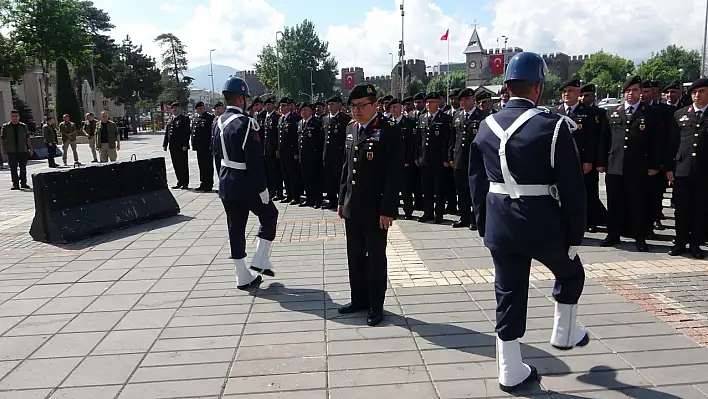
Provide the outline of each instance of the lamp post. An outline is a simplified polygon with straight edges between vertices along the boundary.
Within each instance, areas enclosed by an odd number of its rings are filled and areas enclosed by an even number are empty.
[[[706,74],[706,48],[708,40],[708,1],[706,1],[706,11],[703,30],[704,30],[702,58],[701,71],[701,78],[705,78]]]
[[[209,53],[210,65],[210,71],[211,83],[211,87],[210,104],[213,108],[214,102],[214,89],[215,91],[214,84],[213,66],[212,59],[212,54],[215,50],[216,49],[211,49]]]
[[[404,67],[405,63],[404,36],[404,18],[405,14],[404,9],[404,0],[401,0],[400,8],[401,16],[401,39],[399,47],[399,53],[401,65],[401,72],[400,77],[401,81],[400,86],[401,93],[401,98],[405,96],[405,71]]]
[[[280,31],[276,31],[276,42],[275,46],[276,54],[277,79],[277,90],[278,96],[281,96],[280,77],[280,63],[278,45],[278,34],[280,34],[282,38],[284,32]]]
[[[499,39],[502,38],[504,39],[504,48],[506,48],[508,40],[508,37],[504,35],[501,36],[497,38],[497,43],[499,43]]]
[[[393,76],[394,60],[394,56],[392,52],[388,52],[391,57],[391,94],[393,95],[394,88],[393,81]]]
[[[310,96],[311,102],[314,101],[314,90],[313,71],[313,67],[308,67],[308,68],[310,71]]]

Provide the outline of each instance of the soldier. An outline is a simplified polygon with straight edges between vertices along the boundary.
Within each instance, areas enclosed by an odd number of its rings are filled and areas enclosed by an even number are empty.
[[[451,89],[449,93],[450,106],[448,110],[448,114],[454,118],[455,114],[461,110],[460,105],[459,98],[458,98],[460,90],[458,89]]]
[[[601,225],[606,226],[607,211],[599,196],[599,173],[597,170],[599,157],[598,152],[600,143],[600,139],[608,134],[609,125],[606,110],[595,105],[595,96],[596,88],[594,84],[586,84],[580,87],[581,102],[584,107],[593,121],[599,121],[599,128],[595,142],[595,147],[592,151],[596,154],[594,157],[593,170],[584,175],[587,198],[587,224],[588,232],[593,233],[597,231],[597,226]]]
[[[318,208],[322,208],[322,197],[323,189],[322,185],[323,173],[323,165],[322,161],[325,136],[321,120],[314,116],[315,105],[306,103],[301,108],[301,116],[303,117],[298,124],[300,167],[306,195],[306,201],[299,206],[303,207],[308,206]]]
[[[63,153],[62,158],[64,167],[67,165],[67,152],[69,147],[71,147],[74,159],[74,166],[80,166],[79,157],[78,159],[76,136],[77,138],[77,129],[75,124],[70,120],[70,116],[67,114],[63,114],[63,121],[59,124],[59,128],[62,138],[62,149]]]
[[[188,155],[190,136],[190,121],[188,117],[181,113],[181,107],[179,102],[175,102],[171,104],[171,112],[173,117],[166,129],[163,142],[163,152],[169,150],[177,182],[173,189],[188,189],[189,181]]]
[[[439,109],[441,101],[439,93],[433,92],[425,96],[427,113],[420,116],[417,123],[417,131],[420,141],[417,157],[421,172],[424,207],[424,214],[417,221],[426,222],[432,221],[437,224],[442,223],[445,210],[445,203],[446,195],[444,183],[444,175],[450,167],[448,150],[450,137],[452,133],[452,117]]]
[[[214,183],[213,179],[214,173],[211,150],[212,128],[215,117],[206,111],[204,103],[200,100],[196,105],[196,110],[198,117],[195,122],[192,135],[192,150],[196,151],[200,177],[200,186],[194,190],[196,191],[211,192],[213,188]]]
[[[318,101],[319,102],[315,102],[315,117],[316,117],[321,119],[325,117],[325,103]]]
[[[339,313],[346,314],[368,310],[367,325],[372,326],[378,325],[383,319],[383,307],[387,282],[387,260],[386,256],[387,234],[398,212],[399,195],[403,169],[403,145],[400,134],[393,121],[387,120],[377,113],[376,94],[375,86],[368,84],[359,84],[352,89],[348,101],[352,108],[354,122],[347,126],[345,165],[342,171],[338,213],[345,221],[351,302],[339,308]]]
[[[265,142],[265,131],[264,126],[266,114],[266,111],[264,107],[264,103],[261,97],[258,96],[253,99],[251,106],[253,107],[253,116],[258,123],[260,128],[258,131],[261,140],[261,144]]]
[[[414,197],[419,202],[419,194],[415,189],[420,178],[415,163],[416,149],[419,141],[416,134],[416,126],[415,122],[404,115],[402,106],[398,99],[395,98],[388,102],[386,107],[387,111],[391,115],[390,120],[396,124],[400,132],[404,148],[404,180],[402,186],[404,218],[407,220],[413,220],[412,214],[414,209]]]
[[[648,185],[649,193],[648,200],[647,237],[651,236],[654,229],[659,230],[664,230],[665,228],[661,222],[664,218],[663,211],[663,198],[668,186],[668,182],[665,172],[669,156],[670,133],[673,116],[677,108],[661,102],[660,85],[658,81],[650,80],[643,81],[642,100],[648,103],[651,112],[654,113],[657,121],[657,137],[662,152],[661,157],[661,162],[659,171],[656,175],[648,177]]]
[[[221,164],[221,159],[220,157],[213,147],[213,136],[214,128],[216,125],[216,119],[224,113],[224,107],[223,102],[219,101],[214,106],[214,119],[212,125],[212,139],[210,142],[210,150],[214,157],[215,169],[217,178],[218,180],[220,172]]]
[[[665,102],[667,105],[672,106],[676,110],[680,109],[680,101],[682,97],[681,84],[677,81],[673,81],[663,88],[662,92],[664,96]]]
[[[544,60],[537,53],[523,52],[514,56],[507,66],[505,80],[511,99],[500,112],[484,120],[470,150],[469,171],[471,192],[480,235],[491,252],[495,268],[497,355],[500,390],[511,393],[524,383],[537,380],[537,370],[522,361],[519,339],[525,335],[529,280],[532,258],[549,268],[556,278],[553,294],[556,303],[553,329],[550,342],[553,347],[564,351],[590,342],[586,331],[576,323],[577,305],[584,283],[584,270],[577,252],[585,231],[585,198],[581,165],[571,131],[575,123],[564,117],[543,111],[535,106],[541,98],[547,69]]]
[[[338,96],[331,96],[327,101],[328,115],[323,118],[323,126],[325,133],[325,143],[323,153],[323,165],[324,169],[326,190],[328,203],[322,206],[323,209],[328,209],[333,210],[337,208],[339,187],[342,168],[344,163],[346,134],[346,128],[351,120],[350,116],[341,111],[342,105],[342,99]]]
[[[257,248],[252,260],[250,269],[269,276],[274,276],[273,267],[269,259],[269,252],[276,233],[278,210],[270,199],[266,181],[264,151],[258,133],[259,127],[257,121],[243,114],[243,109],[246,105],[246,98],[250,96],[248,86],[243,79],[232,76],[224,83],[223,93],[227,108],[226,113],[217,119],[213,146],[222,159],[222,166],[220,174],[219,193],[227,218],[231,256],[234,266],[238,289],[246,290],[261,283],[262,279],[260,275],[254,276],[246,266],[246,227],[250,211],[258,217],[260,224]]]
[[[499,94],[500,100],[496,109],[498,111],[504,108],[509,100],[509,95],[506,86],[504,86],[500,89]]]
[[[279,102],[281,116],[278,123],[278,151],[277,155],[280,161],[287,195],[281,202],[296,205],[300,205],[303,188],[302,186],[298,147],[298,123],[301,119],[299,114],[292,111],[294,107],[291,100],[284,96]]]
[[[33,152],[29,131],[25,123],[20,122],[20,116],[17,110],[10,111],[11,120],[0,127],[0,157],[7,156],[11,175],[12,185],[11,190],[30,189],[27,183],[26,166],[30,156]]]
[[[673,195],[675,206],[676,236],[675,244],[669,252],[670,256],[678,256],[686,251],[686,245],[689,245],[691,254],[694,258],[701,259],[706,255],[700,246],[705,240],[706,236],[705,223],[707,215],[706,206],[708,202],[708,137],[708,123],[705,115],[708,107],[708,79],[697,79],[689,88],[693,101],[693,105],[678,110],[674,115],[672,123],[670,146],[671,157],[667,165],[667,178],[673,185]]]
[[[413,96],[414,111],[414,115],[412,117],[417,124],[418,119],[422,114],[426,112],[425,105],[425,101],[426,93],[420,92]]]
[[[266,165],[267,167],[269,191],[271,199],[280,201],[284,199],[283,192],[283,178],[281,166],[278,157],[278,124],[280,115],[274,104],[274,97],[268,97],[264,102],[264,106],[266,114],[262,128],[264,132],[264,141]]]
[[[413,98],[414,97],[410,96],[402,99],[401,102],[404,114],[404,115],[410,119],[413,115],[411,115],[415,108],[414,107]]]
[[[599,115],[579,101],[581,89],[580,79],[570,79],[560,86],[563,103],[554,108],[552,112],[569,117],[576,122],[577,127],[573,134],[580,157],[584,177],[587,208],[586,223],[589,232],[595,232],[598,224],[598,215],[591,213],[597,210],[589,206],[596,197],[599,201],[599,174],[596,169],[599,140],[601,133],[602,121]]]
[[[107,111],[102,111],[100,115],[101,121],[96,127],[95,134],[97,144],[101,163],[105,163],[109,161],[115,162],[117,158],[117,151],[120,151],[120,136],[117,125],[112,121],[110,121]]]
[[[56,119],[52,116],[46,117],[46,123],[42,126],[42,130],[45,144],[47,148],[47,154],[48,166],[51,168],[57,168],[58,166],[55,160],[58,141],[57,131],[56,126]]]
[[[486,91],[480,87],[476,93],[477,107],[481,109],[484,112],[488,114],[493,114],[497,112],[497,110],[493,108],[492,98],[490,94]]]
[[[97,151],[98,144],[96,143],[95,134],[97,122],[94,117],[93,113],[88,112],[85,116],[85,120],[83,124],[83,129],[88,138],[88,144],[93,157],[92,163],[98,163],[97,155]]]
[[[461,106],[461,110],[454,117],[453,125],[455,130],[455,135],[451,137],[450,146],[450,157],[453,161],[451,163],[454,170],[454,180],[459,199],[460,218],[457,222],[453,224],[453,228],[469,228],[476,231],[477,226],[472,214],[472,207],[468,175],[469,155],[470,145],[477,133],[480,124],[488,115],[476,107],[476,103],[475,92],[469,88],[464,88],[458,94],[458,99]]]
[[[604,247],[615,246],[621,242],[622,227],[624,214],[628,214],[636,249],[640,252],[648,252],[648,246],[645,239],[647,231],[646,221],[647,215],[648,176],[657,174],[661,160],[660,143],[657,139],[657,123],[647,104],[639,101],[642,85],[640,76],[633,76],[624,86],[625,103],[617,107],[609,117],[609,134],[601,137],[598,172],[602,173],[606,171],[606,178],[607,199],[609,216],[608,221],[608,235],[600,244]]]

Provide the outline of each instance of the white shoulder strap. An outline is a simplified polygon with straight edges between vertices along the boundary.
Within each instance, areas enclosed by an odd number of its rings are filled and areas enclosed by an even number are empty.
[[[219,128],[220,132],[220,138],[222,149],[222,158],[228,162],[230,162],[226,148],[223,134],[225,127],[237,118],[243,116],[239,114],[232,114],[222,124],[222,119],[220,116],[217,120],[217,124]]]
[[[567,124],[570,131],[572,132],[577,129],[577,123],[572,119],[564,115],[559,115],[560,117],[555,126],[554,133],[552,139],[550,157],[550,164],[553,169],[555,165],[555,154],[556,144],[559,132],[563,122]]]

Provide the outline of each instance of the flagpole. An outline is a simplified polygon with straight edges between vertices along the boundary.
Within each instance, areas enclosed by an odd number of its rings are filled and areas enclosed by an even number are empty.
[[[447,77],[447,104],[450,104],[450,87],[451,83],[450,70],[450,44],[449,35],[449,31],[448,29],[447,46],[447,70],[446,72],[448,76]]]

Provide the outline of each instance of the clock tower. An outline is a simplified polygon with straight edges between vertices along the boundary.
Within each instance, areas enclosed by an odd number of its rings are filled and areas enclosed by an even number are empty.
[[[484,77],[483,69],[488,68],[485,49],[484,51],[476,29],[475,27],[464,53],[466,55],[467,85],[469,87],[476,87],[482,85],[484,82],[483,75]]]

